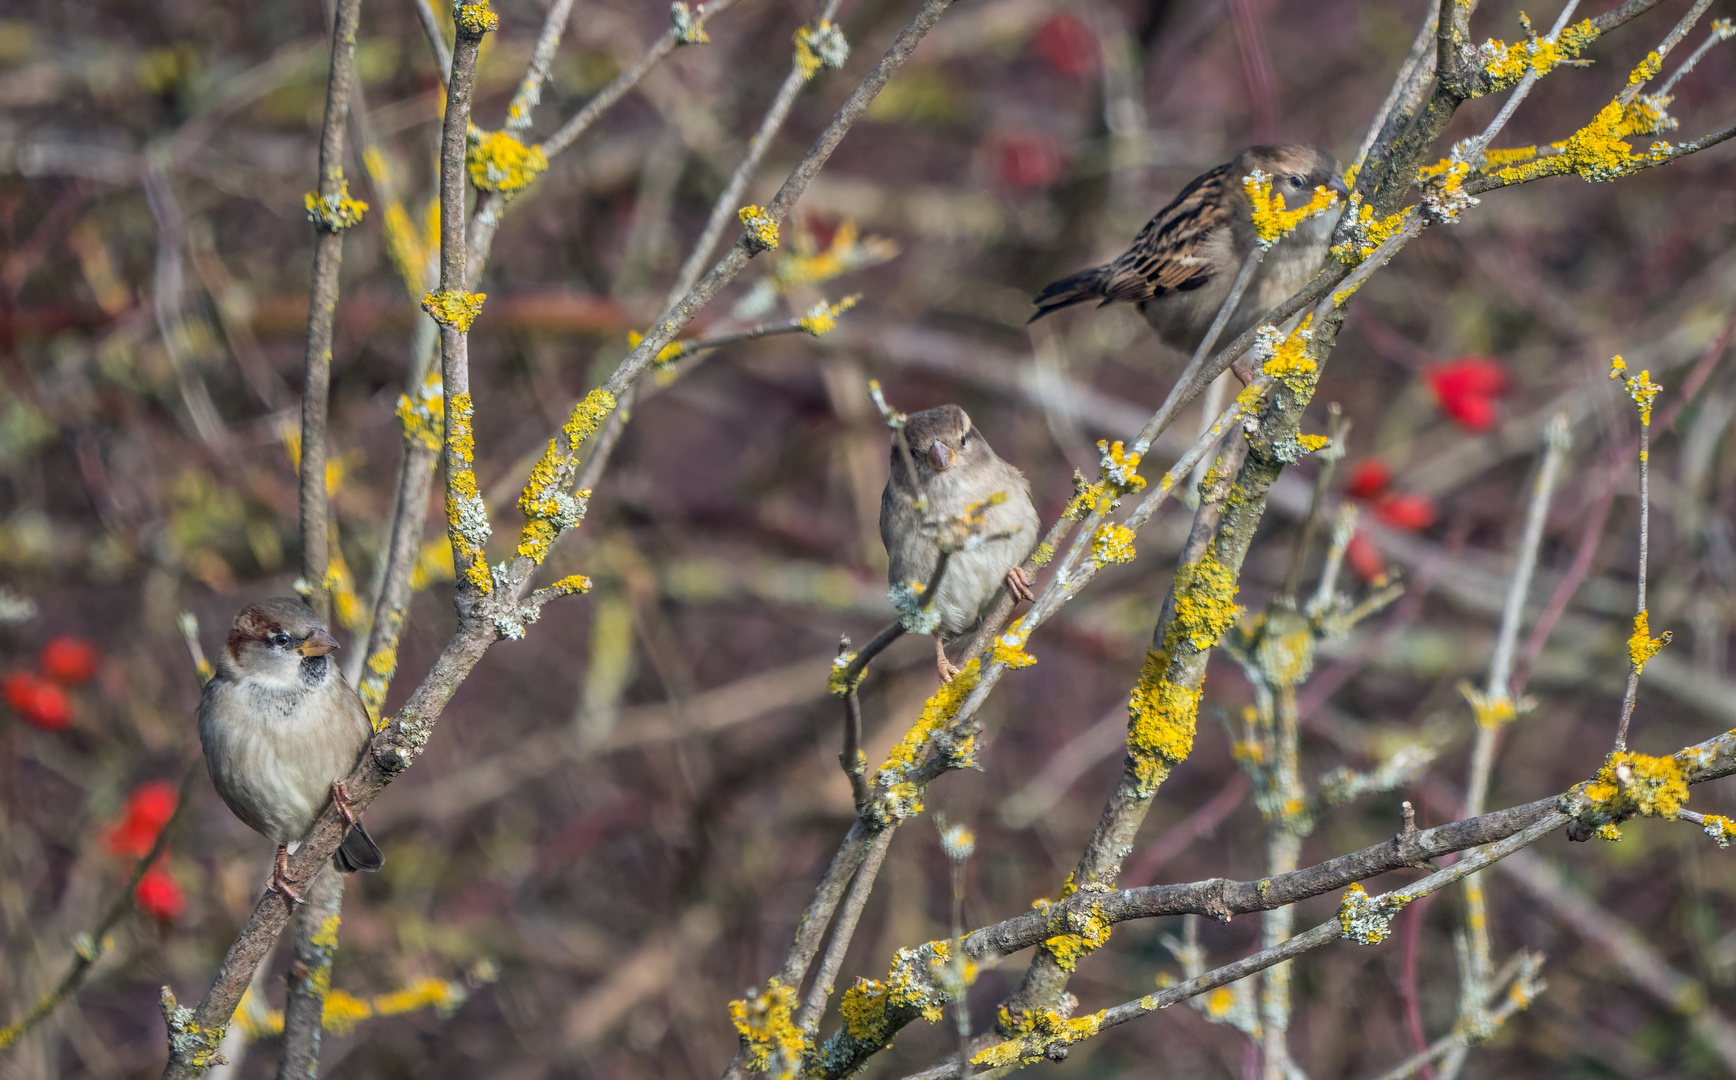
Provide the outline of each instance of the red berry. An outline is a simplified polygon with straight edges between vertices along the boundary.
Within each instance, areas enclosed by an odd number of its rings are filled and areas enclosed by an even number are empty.
[[[1346,549],[1345,560],[1355,574],[1365,583],[1377,586],[1384,585],[1387,580],[1387,570],[1380,552],[1362,531],[1358,530],[1353,535]]]
[[[1493,399],[1502,395],[1508,390],[1508,380],[1503,368],[1497,361],[1482,357],[1462,357],[1427,369],[1425,375],[1444,413],[1467,430],[1480,432],[1490,429],[1496,421],[1497,412]]]
[[[1397,494],[1383,501],[1377,508],[1377,515],[1380,521],[1391,527],[1405,531],[1420,531],[1434,524],[1436,513],[1433,503],[1423,496],[1412,494]]]
[[[0,680],[0,690],[10,708],[24,721],[43,730],[53,731],[67,727],[70,722],[70,713],[67,700],[61,688],[31,673],[12,673]]]
[[[162,922],[174,921],[184,910],[186,905],[185,894],[173,877],[159,865],[147,870],[140,880],[134,894],[137,907]]]
[[[1096,69],[1099,58],[1099,44],[1096,36],[1076,17],[1063,13],[1052,17],[1037,29],[1031,41],[1035,52],[1058,73],[1076,77],[1089,74]]]
[[[120,817],[105,833],[104,844],[116,855],[138,858],[148,854],[158,835],[173,815],[178,799],[177,792],[172,785],[157,780],[140,785],[129,798]]]
[[[1363,499],[1377,499],[1386,492],[1391,480],[1391,470],[1384,462],[1377,458],[1371,458],[1358,463],[1351,472],[1347,492],[1353,497]]]
[[[88,640],[70,635],[62,635],[51,640],[43,649],[39,657],[38,666],[42,675],[62,685],[71,686],[87,681],[95,675],[100,662],[100,655],[95,645]]]
[[[1017,132],[990,136],[990,142],[1000,180],[1011,187],[1046,187],[1061,179],[1066,169],[1066,160],[1057,142],[1045,133]]]

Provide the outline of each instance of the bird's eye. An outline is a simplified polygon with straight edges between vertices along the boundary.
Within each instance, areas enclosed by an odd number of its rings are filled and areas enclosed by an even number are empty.
[[[289,641],[288,635],[281,631],[275,631],[269,635],[268,641],[272,646],[281,648],[287,645]]]
[[[959,445],[961,450],[965,449],[969,444],[971,433],[968,431],[961,436]]]
[[[1304,179],[1298,175],[1292,175],[1289,179],[1290,185],[1294,188],[1301,189],[1304,185]]]

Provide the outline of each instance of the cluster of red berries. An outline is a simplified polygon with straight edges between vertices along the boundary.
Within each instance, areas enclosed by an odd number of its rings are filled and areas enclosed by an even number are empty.
[[[71,721],[71,712],[66,690],[90,680],[96,673],[100,664],[100,655],[94,644],[85,639],[63,634],[49,641],[38,656],[37,671],[12,672],[0,678],[0,692],[9,708],[23,721],[42,730],[53,731],[67,727]]]

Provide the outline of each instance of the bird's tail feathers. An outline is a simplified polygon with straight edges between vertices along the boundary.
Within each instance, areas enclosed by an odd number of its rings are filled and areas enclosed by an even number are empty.
[[[372,872],[380,869],[383,864],[383,853],[367,833],[358,820],[347,832],[333,860],[343,873],[353,873],[359,870]]]
[[[1054,282],[1043,289],[1033,300],[1038,309],[1029,321],[1033,322],[1042,317],[1062,308],[1090,300],[1106,302],[1105,289],[1111,264],[1104,264],[1074,274]]]

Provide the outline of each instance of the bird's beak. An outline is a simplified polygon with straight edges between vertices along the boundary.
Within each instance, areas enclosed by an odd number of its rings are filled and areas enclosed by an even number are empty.
[[[294,651],[305,657],[323,656],[339,648],[338,642],[323,628],[314,630]]]
[[[1329,191],[1334,192],[1341,200],[1348,200],[1350,192],[1344,181],[1341,177],[1334,175],[1327,186]]]
[[[929,465],[935,471],[944,471],[951,466],[954,454],[946,445],[939,440],[935,440],[927,450],[926,457]]]

